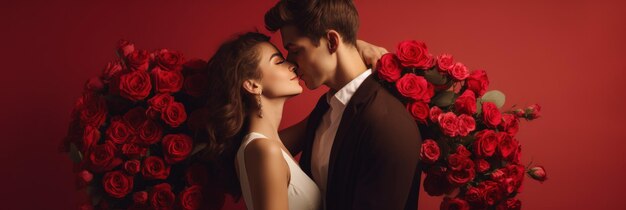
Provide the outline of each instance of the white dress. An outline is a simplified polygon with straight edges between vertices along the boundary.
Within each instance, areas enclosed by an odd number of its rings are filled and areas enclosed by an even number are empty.
[[[288,165],[290,173],[290,181],[288,187],[288,203],[290,210],[317,210],[321,209],[321,195],[317,186],[313,180],[302,171],[297,162],[294,161],[290,154],[281,148],[283,156]],[[239,178],[242,192],[246,205],[249,210],[253,210],[253,203],[249,185],[247,173],[245,165],[244,152],[247,145],[253,140],[261,138],[268,138],[263,135],[255,132],[252,132],[245,136],[237,153],[237,162],[239,170]]]

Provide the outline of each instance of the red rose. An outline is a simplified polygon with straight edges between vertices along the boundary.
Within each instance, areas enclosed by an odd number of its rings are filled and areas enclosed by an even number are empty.
[[[396,55],[392,53],[388,53],[383,55],[377,63],[377,67],[376,67],[378,74],[379,77],[389,82],[394,82],[400,79],[402,70],[398,59]]]
[[[494,131],[492,130],[482,130],[475,135],[476,139],[473,144],[474,153],[479,157],[483,158],[486,157],[490,157],[495,153],[498,143],[498,137]]]
[[[175,200],[175,196],[171,189],[171,186],[167,183],[162,183],[154,186],[150,194],[150,204],[153,209],[166,210],[173,209]]]
[[[461,155],[463,157],[469,157],[471,156],[471,152],[470,152],[462,145],[458,145],[460,146],[457,146],[455,153]]]
[[[515,164],[509,164],[505,167],[507,175],[512,178],[517,182],[518,182],[520,185],[524,178],[525,167],[523,165]]]
[[[188,157],[191,152],[193,148],[193,143],[192,138],[186,135],[182,134],[169,134],[164,137],[162,143],[165,160],[167,163],[172,164],[183,160]]]
[[[123,119],[127,125],[128,125],[135,131],[139,130],[140,126],[144,124],[144,123],[147,119],[146,111],[144,108],[140,107],[135,107],[129,111],[124,114]]]
[[[437,57],[437,63],[438,69],[440,72],[444,72],[446,73],[450,71],[453,68],[454,64],[454,60],[452,55],[448,54],[443,54]]]
[[[135,134],[134,135],[134,130],[129,126],[122,120],[118,118],[116,118],[111,120],[111,125],[107,128],[106,132],[107,138],[117,144],[124,144],[130,140]]]
[[[469,77],[469,72],[467,68],[464,64],[458,62],[452,67],[453,68],[449,71],[451,76],[458,81],[460,81],[464,80]]]
[[[502,114],[502,121],[498,126],[499,129],[503,131],[505,131],[511,136],[512,136],[516,135],[519,129],[519,121],[517,117],[512,114]]]
[[[84,90],[86,91],[99,92],[103,90],[104,86],[104,84],[102,80],[98,77],[93,77],[88,80],[87,81],[84,86]]]
[[[475,160],[475,162],[476,167],[478,173],[483,173],[487,172],[490,168],[490,163],[483,159],[479,159]]]
[[[459,198],[454,198],[444,197],[444,199],[440,206],[440,209],[443,210],[470,210],[469,205],[466,201]]]
[[[137,101],[145,99],[149,95],[151,88],[150,76],[147,72],[143,71],[135,71],[122,75],[120,78],[119,88],[120,90],[120,95],[132,101]]]
[[[87,154],[88,160],[87,158],[88,164],[93,171],[98,173],[101,172],[108,171],[114,168],[122,163],[122,160],[116,156],[116,148],[113,142],[106,140],[104,144],[94,146]]]
[[[100,127],[104,122],[106,120],[107,114],[106,100],[103,96],[93,93],[84,93],[81,98],[77,100],[75,107],[78,112],[80,119],[81,125],[85,126],[86,125],[90,125],[94,127]]]
[[[455,164],[459,164],[458,165],[454,167],[459,168],[457,169],[452,168],[449,172],[447,177],[449,182],[454,185],[456,186],[460,186],[466,184],[475,178],[475,173],[474,164],[472,160],[466,157],[463,157],[458,160]],[[457,155],[458,154],[454,154],[449,156],[452,157],[453,155]]]
[[[466,81],[467,87],[468,89],[473,91],[476,95],[480,97],[481,96],[485,93],[488,87],[489,83],[489,81],[486,72],[483,70],[475,70],[468,76]]]
[[[121,73],[123,69],[122,65],[120,61],[113,61],[113,62],[106,63],[108,64],[103,68],[102,75],[102,77],[103,79],[108,81],[109,80],[118,77],[120,72]]]
[[[79,189],[80,189],[87,186],[93,179],[93,174],[86,170],[83,170],[76,174],[76,184]]]
[[[101,138],[101,134],[98,128],[91,126],[87,125],[83,134],[82,143],[80,145],[82,149],[81,152],[85,153],[91,149],[100,139]]]
[[[204,165],[200,164],[194,164],[188,168],[187,169],[185,173],[185,179],[188,185],[198,185],[203,186],[207,184],[208,184],[208,171],[206,167]]]
[[[508,159],[511,154],[517,149],[519,143],[505,132],[499,132],[497,134],[499,141],[497,150],[498,150],[499,155],[505,159]]]
[[[430,114],[429,112],[431,122],[438,123],[438,119],[441,114],[442,114],[442,110],[438,107],[436,106],[432,106],[430,110]]]
[[[151,75],[154,81],[155,86],[157,93],[174,93],[180,91],[183,85],[184,79],[180,71],[171,71],[163,70],[158,67],[156,67],[151,71]]]
[[[484,124],[491,128],[494,128],[501,123],[502,119],[501,114],[498,108],[494,103],[490,102],[483,102],[482,105],[482,113]]]
[[[144,145],[148,145],[153,144],[157,142],[161,139],[163,130],[160,125],[159,125],[155,122],[151,120],[146,120],[139,128],[139,132],[138,130],[140,142]]]
[[[196,97],[200,97],[206,95],[208,92],[208,82],[207,75],[203,74],[196,74],[185,77],[184,85],[184,89],[187,94]]]
[[[411,99],[416,100],[421,100],[429,93],[428,82],[423,77],[408,73],[403,76],[397,81],[396,86],[397,90],[404,96]]]
[[[455,137],[457,135],[458,127],[458,120],[456,115],[452,112],[448,112],[440,115],[438,120],[440,127],[444,134],[451,137]]]
[[[133,195],[133,202],[136,204],[140,204],[138,205],[145,204],[147,201],[148,197],[148,193],[144,191],[138,191],[140,192],[135,192]]]
[[[505,178],[505,174],[503,170],[499,169],[497,169],[492,172],[491,171],[490,177],[492,180],[497,181],[501,181]]]
[[[420,101],[416,102],[412,102],[407,105],[407,109],[411,114],[415,120],[419,121],[420,123],[425,124],[429,113],[429,109],[428,104],[427,104],[423,102]]]
[[[439,159],[440,153],[440,149],[436,142],[435,141],[430,139],[426,139],[423,143],[421,147],[420,155],[420,159],[424,162],[428,164],[431,164],[435,162]]]
[[[120,40],[118,43],[118,48],[117,50],[118,56],[123,57],[125,57],[135,51],[135,49],[134,44],[126,40]]]
[[[439,196],[449,191],[451,187],[447,179],[444,175],[446,173],[446,169],[442,167],[435,166],[430,168],[425,174],[426,174],[423,185],[424,185],[424,190],[428,195],[433,196]]]
[[[529,170],[528,169],[528,173],[531,177],[532,178],[541,182],[543,182],[547,180],[547,175],[544,167],[542,166],[537,166],[535,167],[534,167]]]
[[[149,180],[156,179],[165,179],[169,176],[170,170],[170,166],[166,166],[164,162],[161,158],[154,156],[150,156],[145,159],[142,168],[142,174],[145,178]]]
[[[474,118],[470,116],[463,114],[462,114],[457,118],[458,122],[458,135],[461,136],[467,136],[470,132],[475,130],[476,124]]]
[[[454,104],[455,109],[459,114],[463,114],[472,115],[476,113],[476,98],[475,93],[469,90],[466,90],[462,95],[457,98]]]
[[[124,171],[125,169],[128,173],[133,175],[139,172],[140,170],[140,164],[139,160],[129,160],[124,163]]]
[[[148,69],[149,65],[149,55],[147,51],[143,50],[135,50],[127,55],[126,57],[128,68],[132,70],[133,71],[145,71]]]
[[[161,119],[162,119],[168,124],[173,127],[177,127],[185,121],[187,117],[187,115],[185,111],[185,108],[183,104],[178,102],[172,102],[170,105],[165,108],[161,114]]]
[[[520,210],[521,208],[521,201],[515,198],[510,198],[502,202],[497,206],[496,210]]]
[[[202,188],[201,187],[197,185],[190,186],[192,187],[187,188],[180,193],[180,202],[181,207],[185,210],[195,210],[200,209],[202,202],[203,197],[202,192]]]
[[[158,94],[148,100],[148,104],[149,104],[151,108],[160,112],[162,111],[174,101],[174,99],[171,95],[167,94]]]
[[[485,198],[485,202],[487,205],[492,206],[500,200],[502,196],[502,193],[499,186],[496,182],[490,181],[486,181],[482,183],[478,186],[484,188]]]
[[[469,187],[466,192],[464,198],[470,203],[477,207],[483,207],[484,205],[483,198],[484,200],[484,192],[482,188],[476,187]]]
[[[178,71],[182,70],[182,66],[184,63],[184,58],[182,53],[175,51],[165,49],[161,49],[155,53],[155,60],[157,64],[161,69],[171,71]]]
[[[402,65],[402,66],[415,68],[422,69],[427,69],[432,67],[434,63],[433,57],[428,52],[426,45],[422,42],[417,41],[413,40],[414,41],[404,41],[398,44],[397,55],[398,59]]]
[[[145,156],[147,152],[147,148],[142,147],[139,145],[135,143],[127,143],[123,145],[121,149],[123,154],[130,158],[138,158],[142,156]]]
[[[111,196],[115,198],[122,198],[132,191],[133,185],[133,177],[128,176],[124,174],[120,171],[111,171],[113,172],[108,172],[104,175],[103,182],[103,186],[105,191]]]

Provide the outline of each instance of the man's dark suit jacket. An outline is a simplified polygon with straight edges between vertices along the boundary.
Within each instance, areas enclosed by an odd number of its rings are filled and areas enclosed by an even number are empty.
[[[330,153],[326,195],[326,206],[328,210],[367,209],[383,210],[417,209],[420,178],[420,172],[418,168],[418,160],[422,138],[416,123],[403,104],[386,90],[377,82],[372,73],[361,85],[354,94],[345,109]],[[310,116],[307,124],[306,137],[300,164],[303,170],[311,177],[311,161],[312,147],[315,136],[316,130],[329,107],[326,98],[323,94]]]

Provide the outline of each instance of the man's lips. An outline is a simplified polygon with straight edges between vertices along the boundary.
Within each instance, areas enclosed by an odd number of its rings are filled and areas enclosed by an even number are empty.
[[[298,79],[301,78],[302,75],[297,75],[292,78],[290,80]]]

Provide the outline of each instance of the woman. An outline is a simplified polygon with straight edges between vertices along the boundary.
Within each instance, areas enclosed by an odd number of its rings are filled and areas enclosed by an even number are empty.
[[[225,177],[230,179],[227,185],[229,192],[237,197],[242,194],[248,208],[257,210],[270,209],[274,210],[289,209],[305,210],[310,209],[320,209],[321,199],[318,187],[301,169],[280,140],[278,133],[278,127],[280,123],[284,104],[286,100],[303,92],[295,71],[297,66],[286,61],[277,48],[269,42],[269,37],[258,33],[246,33],[222,45],[208,63],[209,81],[209,122],[207,128],[211,145],[218,151],[221,162],[227,168]]]

